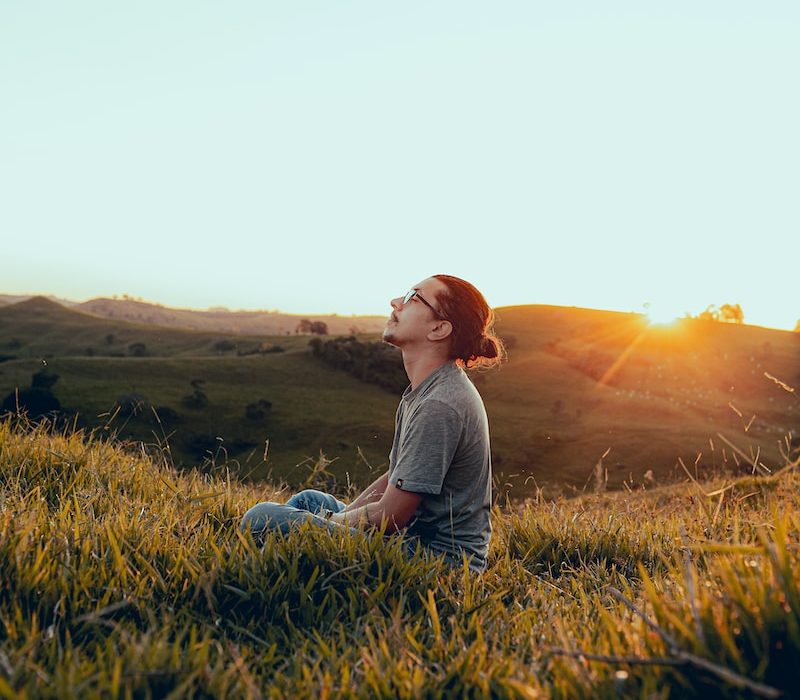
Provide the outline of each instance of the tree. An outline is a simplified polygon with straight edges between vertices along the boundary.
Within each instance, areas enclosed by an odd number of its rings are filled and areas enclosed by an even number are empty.
[[[328,335],[328,329],[327,324],[321,321],[316,321],[311,323],[311,327],[310,330],[312,334],[319,335]]]
[[[17,408],[25,410],[31,419],[35,419],[45,415],[61,411],[61,405],[57,398],[47,389],[36,387],[12,392],[7,395],[3,401],[0,413],[9,412],[15,412]]]
[[[192,394],[185,395],[182,399],[182,403],[185,407],[196,410],[200,410],[208,405],[208,398],[201,388],[205,383],[205,381],[200,379],[193,379],[190,383],[194,390]]]
[[[222,353],[235,350],[237,348],[237,344],[233,341],[228,339],[220,339],[213,344],[213,349],[218,353]]]
[[[148,398],[143,394],[136,392],[132,392],[120,396],[116,399],[115,406],[119,407],[119,412],[121,416],[126,417],[139,415],[150,409],[150,403]]]
[[[246,405],[245,415],[248,420],[255,421],[259,421],[264,420],[267,412],[271,410],[272,404],[269,400],[261,399],[257,401]]]
[[[742,324],[744,320],[743,310],[739,304],[724,304],[720,308],[719,313],[720,321],[730,323]]]
[[[312,323],[309,319],[303,319],[298,322],[295,331],[296,334],[307,334],[311,333]]]
[[[705,321],[719,321],[719,311],[714,304],[707,306],[705,310],[701,312],[697,315],[697,319]]]
[[[146,344],[139,342],[131,343],[128,348],[131,356],[136,357],[144,357],[146,354]]]
[[[45,415],[61,411],[61,404],[51,391],[51,389],[59,379],[59,375],[42,368],[31,376],[31,388],[13,391],[4,398],[0,412],[13,412],[19,409],[25,410],[31,419],[35,419]]]
[[[57,382],[59,378],[59,374],[52,373],[43,368],[35,373],[31,377],[31,387],[47,390],[49,391]]]
[[[165,427],[172,427],[180,420],[180,416],[175,410],[168,406],[162,405],[153,408],[148,417],[149,422],[156,424],[160,424]]]
[[[741,324],[744,320],[743,310],[739,304],[724,304],[718,308],[712,304],[697,316],[699,320]]]

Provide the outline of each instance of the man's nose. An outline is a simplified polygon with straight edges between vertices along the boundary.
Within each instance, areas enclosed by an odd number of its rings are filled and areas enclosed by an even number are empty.
[[[399,310],[402,306],[402,297],[398,297],[391,300],[390,304],[394,310]]]

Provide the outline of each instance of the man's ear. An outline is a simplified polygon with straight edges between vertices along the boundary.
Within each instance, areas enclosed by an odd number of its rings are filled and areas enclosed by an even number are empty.
[[[427,338],[432,341],[439,341],[447,339],[452,334],[453,328],[451,322],[446,320],[438,320],[436,324],[428,333]]]

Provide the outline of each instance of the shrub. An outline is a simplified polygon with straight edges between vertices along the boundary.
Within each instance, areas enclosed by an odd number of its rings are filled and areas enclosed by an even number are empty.
[[[195,390],[194,392],[183,397],[181,401],[183,406],[195,410],[199,410],[206,407],[209,402],[206,394],[199,390]]]
[[[212,347],[214,351],[218,353],[222,353],[232,351],[237,349],[237,345],[234,341],[227,339],[222,339],[213,343]]]
[[[49,372],[45,369],[42,369],[32,375],[31,380],[31,388],[39,388],[49,390],[57,383],[60,375]]]
[[[128,348],[130,355],[134,357],[144,357],[146,354],[146,345],[140,342],[136,342],[129,345]]]
[[[253,421],[265,420],[266,414],[272,407],[272,403],[264,399],[261,399],[255,402],[247,404],[245,411],[246,419]]]
[[[185,441],[184,446],[186,452],[197,458],[204,458],[215,453],[220,444],[217,436],[207,433],[192,433]]]
[[[2,412],[16,412],[18,408],[25,411],[31,419],[35,419],[61,410],[61,405],[58,399],[47,388],[37,387],[29,388],[9,393],[4,399],[2,405]]]
[[[134,417],[140,415],[144,412],[149,410],[151,405],[148,398],[142,393],[132,392],[118,397],[115,402],[115,407],[118,407],[120,415],[124,417]]]
[[[151,423],[160,423],[166,426],[170,426],[180,421],[180,414],[169,406],[155,406],[151,412]]]
[[[258,352],[262,354],[279,353],[285,352],[285,350],[282,346],[278,345],[271,344],[265,343],[261,343],[258,348]]]
[[[198,410],[206,407],[209,404],[207,395],[202,391],[201,387],[205,384],[204,380],[198,379],[193,379],[190,383],[194,390],[192,394],[184,396],[181,401],[184,406],[191,409]]]

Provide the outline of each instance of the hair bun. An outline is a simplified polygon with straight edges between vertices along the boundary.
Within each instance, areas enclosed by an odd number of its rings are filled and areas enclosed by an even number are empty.
[[[494,338],[490,336],[483,336],[480,345],[481,350],[480,354],[484,357],[491,359],[497,357],[499,353],[498,345]]]

